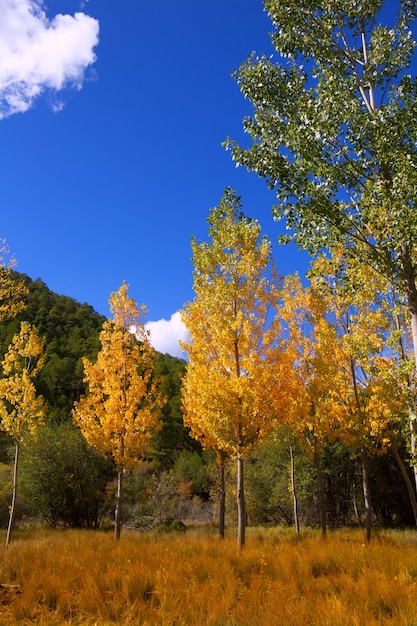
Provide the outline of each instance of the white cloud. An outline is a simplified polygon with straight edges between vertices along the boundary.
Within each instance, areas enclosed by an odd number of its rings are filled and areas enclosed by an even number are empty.
[[[146,328],[150,333],[150,339],[151,343],[156,350],[164,354],[167,353],[184,359],[184,355],[179,346],[179,341],[187,341],[188,337],[188,332],[181,319],[180,313],[178,311],[173,314],[169,320],[162,319],[158,321],[151,321],[146,323]]]
[[[47,90],[58,91],[68,86],[81,89],[86,68],[94,62],[96,58],[93,50],[98,42],[99,25],[97,20],[81,12],[76,12],[74,16],[58,14],[50,21],[44,12],[42,0],[0,0],[0,120],[13,114],[26,111],[32,106],[34,99]]]

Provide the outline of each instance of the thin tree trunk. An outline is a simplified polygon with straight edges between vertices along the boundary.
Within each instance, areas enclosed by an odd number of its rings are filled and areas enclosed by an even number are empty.
[[[417,490],[417,474],[416,451],[416,415],[414,410],[409,410],[408,427],[410,438],[410,445],[412,457],[412,461],[411,466],[413,471],[414,481],[414,490]],[[396,329],[399,334],[399,346],[402,360],[405,361],[407,357],[404,345],[401,326],[399,316],[396,314],[395,319]],[[416,349],[414,344],[414,350],[416,366],[417,369],[417,362]],[[411,321],[412,329],[416,324],[416,322]],[[413,297],[411,289],[410,297]],[[414,334],[413,336],[413,344],[414,342]],[[410,385],[412,384],[410,380]]]
[[[17,488],[17,475],[19,452],[19,443],[16,443],[15,450],[15,455],[13,477],[13,484],[12,501],[10,509],[8,526],[6,538],[6,547],[7,547],[11,539],[13,524],[14,520],[16,500]]]
[[[325,538],[327,530],[326,519],[325,501],[322,476],[320,456],[315,449],[314,454],[314,463],[316,470],[318,490],[318,495],[319,517],[322,537]]]
[[[356,518],[358,521],[359,523],[360,521],[360,516],[357,503],[356,492],[356,485],[354,482],[353,487],[353,507]]]
[[[245,507],[244,486],[244,461],[241,453],[239,451],[237,458],[237,497],[238,519],[238,529],[237,544],[238,550],[241,550],[245,544],[246,515]]]
[[[412,272],[410,276],[406,278],[406,283],[407,303],[409,307],[410,313],[410,319],[412,335],[414,353],[415,363],[417,369],[417,289],[416,289],[414,273]]]
[[[393,444],[391,447],[396,461],[398,465],[402,475],[407,488],[408,493],[414,516],[416,527],[417,525],[417,500],[415,490],[413,486],[412,482],[408,474],[405,466],[398,452],[397,447]]]
[[[297,498],[295,480],[295,467],[293,451],[292,445],[290,443],[289,447],[291,466],[291,489],[293,498],[294,520],[296,532],[298,535],[300,531],[299,525],[298,506],[298,502]]]
[[[364,496],[365,516],[365,541],[369,542],[371,538],[371,501],[369,485],[368,466],[368,460],[366,451],[363,447],[360,455],[361,459],[362,469],[363,491]]]
[[[225,539],[225,504],[226,500],[225,483],[225,457],[224,453],[220,453],[219,474],[219,535],[220,539]]]
[[[411,256],[407,247],[404,247],[402,253],[404,276],[404,281],[408,307],[410,312],[410,321],[414,354],[415,366],[417,371],[417,299],[416,274]],[[417,447],[416,443],[415,416],[413,412],[410,416],[409,426],[411,451],[413,456],[413,466],[415,485],[417,490],[417,465],[415,456],[415,452]]]
[[[119,468],[117,478],[117,491],[115,513],[115,533],[114,537],[115,541],[119,541],[121,532],[121,511],[122,503],[123,481],[123,469]]]
[[[417,492],[417,473],[416,450],[416,428],[415,430],[416,422],[416,416],[414,412],[410,412],[409,417],[409,422],[410,444],[412,459],[412,467],[415,485],[413,486]]]

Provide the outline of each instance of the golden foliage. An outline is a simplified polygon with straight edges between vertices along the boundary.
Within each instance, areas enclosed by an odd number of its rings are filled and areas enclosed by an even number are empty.
[[[279,339],[280,329],[279,320],[274,319],[274,311],[279,295],[280,282],[272,262],[270,242],[265,237],[260,239],[260,227],[257,222],[246,218],[239,212],[239,199],[229,192],[218,208],[212,210],[209,217],[211,244],[192,241],[195,298],[181,312],[183,320],[190,334],[190,342],[182,344],[188,355],[189,362],[183,382],[183,408],[185,424],[190,427],[192,434],[206,445],[231,454],[239,454],[249,449],[271,431],[284,414],[291,390],[292,372],[290,360]]]
[[[1,428],[11,435],[17,443],[22,442],[27,435],[33,435],[38,427],[42,424],[45,411],[43,398],[37,395],[33,379],[43,366],[45,361],[44,349],[45,340],[38,335],[37,330],[26,322],[22,322],[20,332],[14,336],[2,364],[4,378],[0,379],[0,406]]]
[[[298,353],[297,370],[304,383],[303,400],[294,408],[299,417],[294,422],[299,432],[314,434],[314,442],[338,437],[346,444],[358,449],[365,447],[372,451],[384,450],[400,427],[400,421],[407,411],[407,395],[403,392],[409,381],[403,358],[399,351],[398,333],[394,318],[398,313],[399,303],[391,285],[370,267],[344,263],[345,259],[336,251],[331,258],[319,257],[312,270],[312,287],[303,288],[297,279],[288,280],[283,314],[288,324],[290,340]]]
[[[119,468],[135,465],[139,458],[146,452],[153,429],[159,428],[159,412],[165,401],[158,394],[159,381],[153,377],[155,351],[150,344],[144,325],[144,307],[140,312],[134,301],[128,297],[128,285],[124,282],[116,293],[111,294],[109,302],[114,319],[104,322],[100,336],[101,347],[96,363],[91,363],[87,358],[83,359],[85,373],[84,382],[88,384],[88,393],[75,403],[73,417],[75,423],[81,430],[88,443],[104,455],[112,457]],[[136,336],[141,338],[140,344]]]

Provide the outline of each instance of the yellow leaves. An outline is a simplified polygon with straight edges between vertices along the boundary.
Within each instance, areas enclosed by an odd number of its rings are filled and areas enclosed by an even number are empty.
[[[281,314],[286,326],[287,340],[292,352],[300,383],[298,398],[290,405],[289,419],[297,427],[301,440],[306,432],[313,433],[315,443],[338,437],[345,445],[385,450],[393,427],[406,412],[406,395],[400,381],[409,380],[399,372],[406,368],[398,367],[398,346],[403,345],[398,340],[391,307],[387,303],[391,297],[390,286],[369,267],[347,266],[341,252],[336,251],[332,257],[319,257],[314,266],[312,286],[304,288],[297,277],[290,277],[285,281]]]
[[[5,376],[0,381],[0,407],[1,427],[12,436],[16,442],[21,442],[27,436],[33,435],[38,427],[42,424],[45,409],[42,397],[37,395],[32,379],[39,371],[45,362],[43,353],[45,340],[39,336],[35,328],[24,321],[21,325],[20,333],[15,335],[5,356],[2,365]]]
[[[117,466],[126,467],[134,465],[146,451],[153,429],[159,429],[159,412],[165,401],[158,393],[159,381],[152,379],[155,353],[149,342],[144,327],[144,308],[140,312],[133,300],[129,298],[127,286],[124,282],[117,292],[111,296],[110,303],[115,319],[104,322],[100,335],[101,349],[94,364],[87,359],[83,359],[85,374],[84,380],[88,386],[88,393],[74,406],[73,417],[75,424],[79,426],[88,443],[105,455],[112,456]],[[143,343],[139,344],[136,338],[137,334],[143,338]],[[135,334],[129,331],[134,327]]]
[[[211,244],[192,242],[195,299],[182,310],[182,319],[190,333],[190,341],[182,346],[188,352],[189,363],[183,382],[183,402],[184,420],[194,435],[205,445],[235,455],[245,452],[271,431],[281,417],[292,383],[292,368],[289,360],[279,344],[280,325],[278,320],[274,320],[274,311],[278,299],[280,282],[273,266],[270,242],[265,238],[260,238],[260,227],[258,223],[247,219],[237,210],[238,200],[229,190],[218,208],[211,211],[209,220]]]
[[[110,310],[113,316],[113,323],[123,329],[137,333],[137,338],[144,341],[149,337],[144,326],[147,310],[144,304],[139,309],[134,299],[128,297],[128,284],[124,281],[117,291],[112,293],[109,300]]]
[[[302,439],[306,433],[312,434],[316,447],[336,437],[353,446],[386,449],[393,425],[406,410],[409,399],[410,368],[404,357],[406,349],[401,323],[404,312],[403,303],[387,280],[366,265],[357,263],[346,247],[332,250],[330,256],[318,256],[311,273],[311,286],[305,289],[297,276],[288,277],[282,289],[271,262],[270,246],[265,240],[259,241],[260,229],[258,224],[244,219],[236,213],[236,206],[229,194],[218,209],[211,212],[209,220],[211,244],[192,242],[195,299],[183,309],[182,318],[190,334],[190,341],[182,346],[188,352],[189,364],[184,380],[183,408],[185,422],[203,443],[236,454],[268,434],[278,420],[295,427]]]
[[[39,336],[35,327],[30,326],[28,322],[22,322],[20,333],[14,336],[8,351],[4,358],[3,367],[4,373],[8,375],[15,371],[19,371],[23,369],[30,373],[32,377],[36,375],[44,365],[46,356],[43,353],[45,346],[45,339]]]

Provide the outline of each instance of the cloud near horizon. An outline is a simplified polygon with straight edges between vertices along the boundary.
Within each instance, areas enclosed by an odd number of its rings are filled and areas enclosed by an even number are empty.
[[[181,358],[186,358],[179,345],[178,341],[187,341],[188,337],[188,332],[181,319],[181,313],[178,311],[171,315],[170,320],[162,319],[158,321],[150,321],[145,324],[146,329],[150,332],[150,339],[151,343],[156,350],[164,354],[166,353]]]
[[[0,0],[0,119],[29,110],[37,97],[47,90],[57,92],[66,87],[81,89],[86,69],[97,59],[93,49],[98,43],[99,24],[97,20],[81,12],[76,12],[74,16],[58,14],[52,20],[48,19],[43,8],[43,0]],[[62,110],[62,103],[57,103],[55,110]]]

